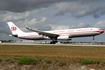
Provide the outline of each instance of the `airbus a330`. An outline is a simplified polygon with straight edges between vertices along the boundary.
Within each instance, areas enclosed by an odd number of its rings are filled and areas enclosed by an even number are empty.
[[[12,23],[14,22],[7,22],[7,24],[8,24],[10,29],[12,33],[13,34],[9,34],[9,36],[17,37],[18,38],[32,40],[53,40],[49,43],[52,44],[54,44],[58,42],[57,40],[71,40],[72,38],[79,37],[88,37],[92,36],[93,38],[94,41],[94,37],[103,33],[105,32],[102,30],[99,29],[101,28],[85,28],[71,29],[57,30],[43,31],[36,30],[26,27],[26,29],[27,29],[32,32],[24,32],[18,28],[15,24]]]

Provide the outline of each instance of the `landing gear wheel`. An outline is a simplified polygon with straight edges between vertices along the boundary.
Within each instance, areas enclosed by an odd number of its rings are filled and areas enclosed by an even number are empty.
[[[51,41],[50,44],[53,44]]]
[[[93,40],[95,40],[95,36],[93,36]]]
[[[55,44],[59,41],[51,41],[50,44]]]
[[[54,44],[57,42],[53,41],[53,45]]]
[[[53,40],[49,43],[52,44],[56,44],[58,42],[57,39],[58,36],[53,36],[55,37],[50,37],[50,39]]]

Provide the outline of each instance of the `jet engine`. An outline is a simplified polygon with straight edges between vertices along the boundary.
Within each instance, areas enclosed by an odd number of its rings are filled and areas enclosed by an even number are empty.
[[[68,36],[60,36],[56,39],[61,40],[71,40],[71,37],[67,35]]]

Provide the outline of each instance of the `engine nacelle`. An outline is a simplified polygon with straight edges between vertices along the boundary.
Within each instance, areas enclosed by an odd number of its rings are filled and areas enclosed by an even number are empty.
[[[61,40],[71,40],[71,37],[69,36],[60,36],[56,39]]]

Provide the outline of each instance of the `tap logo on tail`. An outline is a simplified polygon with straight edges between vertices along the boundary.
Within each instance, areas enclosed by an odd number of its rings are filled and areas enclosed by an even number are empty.
[[[11,31],[16,31],[18,29],[13,25],[12,24]]]

